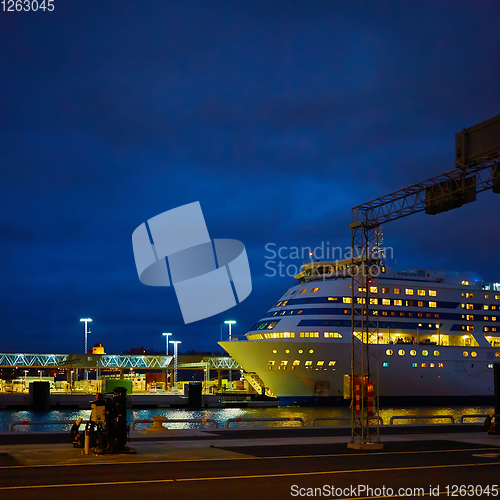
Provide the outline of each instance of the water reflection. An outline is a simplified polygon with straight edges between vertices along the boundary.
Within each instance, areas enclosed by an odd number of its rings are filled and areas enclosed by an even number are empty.
[[[311,408],[290,406],[274,408],[219,408],[200,410],[168,409],[133,409],[127,410],[127,419],[129,423],[136,420],[149,419],[154,416],[162,416],[172,419],[215,419],[219,428],[224,427],[226,420],[234,418],[282,418],[299,417],[303,419],[305,426],[312,426],[314,419],[351,416],[351,410],[346,407]],[[403,416],[409,418],[395,421],[399,424],[444,423],[449,421],[438,419],[415,420],[410,417],[441,415],[452,415],[457,423],[461,415],[480,414],[490,413],[493,409],[487,406],[479,407],[462,406],[464,407],[403,408],[394,407],[381,410],[380,414],[385,424],[389,424],[390,416]],[[78,417],[87,420],[90,416],[90,410],[56,410],[45,413],[37,413],[29,411],[18,411],[0,410],[0,432],[8,432],[9,424],[14,421],[75,421]],[[243,422],[231,425],[232,428],[284,427],[299,426],[300,422]],[[35,426],[15,426],[16,432],[64,431],[69,430],[70,425],[39,425]],[[210,428],[207,424],[199,423],[170,423],[167,427],[173,429],[192,428]],[[319,421],[314,425],[318,426],[350,425],[349,420]],[[135,427],[139,430],[150,424],[140,424]],[[478,421],[469,418],[467,422]]]

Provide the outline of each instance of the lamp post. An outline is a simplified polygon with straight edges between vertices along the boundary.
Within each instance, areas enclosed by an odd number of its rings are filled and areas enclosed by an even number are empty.
[[[233,324],[236,324],[236,321],[232,320],[228,320],[223,322],[226,324],[228,324],[229,328],[229,342],[233,341],[232,340],[232,333],[231,328]],[[230,383],[232,384],[232,372],[230,369],[229,372],[228,378]]]
[[[182,342],[180,341],[168,341],[173,344],[174,344],[174,386],[176,390],[177,388],[177,377],[178,357],[178,344]]]
[[[166,356],[168,356],[168,346],[169,340],[168,342],[168,337],[172,335],[172,333],[162,333],[163,336],[165,336],[166,344]]]
[[[87,354],[87,335],[91,333],[88,329],[88,322],[92,322],[92,319],[90,318],[82,318],[81,317],[80,322],[85,322],[85,348],[84,353],[86,357]],[[84,377],[86,381],[88,378],[87,370],[85,367],[84,372],[85,376]]]
[[[165,369],[163,372],[165,386],[168,391],[168,371],[165,367]],[[166,355],[168,358],[168,337],[172,335],[172,333],[162,333],[163,336],[165,336],[166,346]]]
[[[438,334],[438,347],[440,344],[440,324],[436,324],[435,326],[436,326]]]
[[[228,324],[229,328],[229,340],[231,343],[232,339],[232,335],[231,326],[234,324],[236,324],[236,321],[232,320],[228,320],[223,322],[226,324]]]
[[[417,343],[420,344],[419,339],[419,328],[423,327],[422,326],[422,325],[420,322],[417,326]]]

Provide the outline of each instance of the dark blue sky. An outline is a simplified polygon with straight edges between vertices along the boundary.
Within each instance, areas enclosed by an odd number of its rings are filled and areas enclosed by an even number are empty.
[[[350,245],[350,207],[454,168],[454,133],[500,113],[500,4],[496,1],[343,2],[325,1],[184,2],[109,0],[54,0],[55,12],[0,12],[0,157],[1,179],[0,244],[1,266],[0,310],[2,321],[0,352],[82,352],[84,335],[80,317],[93,317],[90,345],[100,341],[108,352],[118,353],[133,347],[164,349],[163,331],[182,341],[181,349],[217,349],[221,322],[230,318],[237,321],[232,333],[243,335],[293,282],[291,278],[266,277],[266,243],[284,246]],[[173,289],[146,287],[138,281],[130,238],[135,227],[157,214],[193,201],[200,201],[211,237],[240,239],[248,250],[253,281],[252,295],[234,309],[185,327]],[[386,225],[385,244],[393,247],[398,266],[478,271],[486,280],[500,281],[500,263],[498,259],[500,196],[486,192],[475,203],[435,217],[421,214]],[[301,259],[284,262],[300,266]]]

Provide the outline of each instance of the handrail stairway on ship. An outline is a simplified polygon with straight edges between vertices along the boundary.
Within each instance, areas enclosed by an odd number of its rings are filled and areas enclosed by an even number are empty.
[[[270,389],[266,387],[262,380],[257,374],[252,372],[250,373],[244,372],[243,375],[247,382],[256,390],[257,394],[261,394],[264,387],[265,391],[265,395],[269,397],[276,397]]]

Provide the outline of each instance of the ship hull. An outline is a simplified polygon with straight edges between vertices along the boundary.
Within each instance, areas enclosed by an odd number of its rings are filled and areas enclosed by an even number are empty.
[[[372,374],[378,369],[378,393],[382,404],[427,404],[432,405],[446,401],[451,404],[474,402],[478,404],[488,404],[493,401],[494,391],[493,371],[491,365],[492,350],[487,348],[466,348],[455,346],[399,345],[386,345],[372,346],[376,361],[372,361]],[[223,342],[219,344],[248,372],[257,373],[264,383],[280,400],[280,404],[341,405],[350,403],[344,396],[350,391],[345,386],[346,378],[351,372],[351,345],[346,343],[333,344],[328,342],[320,343],[270,341],[264,342]],[[318,367],[318,361],[323,361],[324,369],[306,368],[306,361],[311,361],[310,367]],[[292,369],[295,359],[302,362]],[[287,361],[286,368],[280,369],[283,361]],[[470,355],[464,361],[464,351]]]

